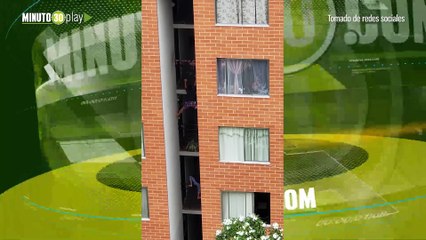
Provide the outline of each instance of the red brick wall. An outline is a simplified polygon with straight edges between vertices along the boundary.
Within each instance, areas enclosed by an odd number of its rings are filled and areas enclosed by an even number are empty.
[[[215,0],[194,0],[194,10],[197,86],[200,156],[200,169],[202,193],[202,209],[203,235],[204,239],[214,239],[216,230],[220,228],[221,220],[221,191],[264,192],[271,192],[271,222],[283,223],[283,132],[283,94],[283,0],[269,0],[269,27],[243,27],[215,26]],[[229,97],[217,96],[217,58],[265,59],[269,59],[270,87],[270,98]],[[218,126],[270,128],[270,165],[257,165],[226,163],[219,163]]]
[[[157,1],[153,0],[144,0],[142,4],[142,121],[144,125],[144,133],[145,151],[146,159],[142,160],[142,182],[143,186],[148,188],[148,196],[150,220],[142,222],[142,238],[145,240],[151,239],[156,240],[170,239],[167,197],[166,175],[166,171],[163,122],[162,103],[159,56],[157,14]]]

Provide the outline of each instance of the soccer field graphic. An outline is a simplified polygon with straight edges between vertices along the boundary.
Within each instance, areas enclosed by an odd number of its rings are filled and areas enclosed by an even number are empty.
[[[121,160],[140,154],[140,149],[92,159],[54,170],[29,180],[9,190],[0,197],[0,205],[9,207],[0,209],[1,239],[128,239],[140,239],[141,209],[141,191],[128,191],[111,187],[102,183],[97,179],[97,175],[103,168]],[[140,167],[138,173],[140,174]]]
[[[426,117],[426,84],[424,76],[426,72],[426,49],[424,41],[425,30],[417,27],[424,23],[426,14],[424,1],[284,1],[288,8],[285,19],[292,18],[292,22],[285,22],[285,68],[289,65],[295,71],[285,72],[285,86],[284,183],[285,189],[315,189],[316,208],[290,210],[284,209],[285,239],[426,239],[426,231],[422,226],[425,219],[426,197],[426,162],[424,158],[426,145],[425,127]],[[406,17],[406,23],[338,23],[334,26],[328,22],[327,14],[335,15],[340,16],[350,15],[369,16],[386,16],[398,14]],[[303,60],[315,55],[322,44],[328,48],[310,61]]]
[[[368,152],[368,158],[366,162],[354,169],[350,170],[340,163],[334,163],[334,171],[343,172],[331,177],[326,176],[320,180],[307,181],[294,185],[290,185],[293,189],[315,187],[316,191],[317,208],[313,211],[286,211],[284,216],[287,235],[289,239],[352,239],[356,238],[377,239],[421,239],[425,236],[426,232],[419,224],[425,218],[423,210],[426,203],[426,178],[420,169],[426,169],[426,163],[423,159],[426,143],[419,141],[386,137],[338,134],[290,135],[285,136],[287,141],[296,138],[300,141],[304,139],[308,141],[316,140],[343,143],[361,148]],[[336,155],[326,153],[332,162],[338,159],[352,158],[352,161],[358,161],[356,156],[352,157],[353,151],[335,158]],[[320,169],[324,166],[319,164],[316,170],[325,174],[329,174],[330,169]],[[304,157],[305,161],[310,159]]]

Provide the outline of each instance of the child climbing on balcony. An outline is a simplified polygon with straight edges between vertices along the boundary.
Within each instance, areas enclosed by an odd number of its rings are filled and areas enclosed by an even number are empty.
[[[193,187],[194,184],[197,188],[197,199],[201,199],[201,190],[200,185],[193,176],[189,176],[189,185],[185,186],[188,187],[186,188]]]
[[[185,110],[189,108],[197,109],[196,92],[196,84],[195,79],[193,83],[194,84],[188,83],[188,79],[185,78],[184,80],[184,84],[186,92],[185,98],[184,99],[184,103],[182,107],[180,109],[177,114],[176,114],[178,118],[183,112]]]

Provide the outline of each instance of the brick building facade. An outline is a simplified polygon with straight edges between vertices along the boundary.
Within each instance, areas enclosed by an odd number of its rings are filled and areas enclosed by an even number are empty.
[[[145,157],[142,161],[142,183],[147,193],[147,216],[142,223],[142,239],[214,239],[216,230],[220,228],[223,218],[252,213],[260,215],[265,221],[282,223],[283,219],[283,100],[283,1],[258,1],[252,5],[239,1],[207,0],[187,1],[143,0],[142,5],[142,119],[144,127],[144,141]],[[181,106],[185,106],[189,94],[183,79],[196,86],[197,109],[187,107],[177,119],[175,114]],[[193,177],[201,186],[201,199],[197,198],[197,190],[188,177]],[[245,202],[240,204],[241,196]]]
[[[148,188],[149,220],[143,219],[142,224],[142,239],[170,239],[167,200],[167,191],[165,173],[164,150],[165,146],[163,132],[163,125],[160,70],[159,59],[159,55],[157,15],[157,4],[155,0],[143,1],[142,8],[142,13],[143,17],[142,26],[143,31],[142,36],[142,77],[143,81],[142,96],[142,107],[143,111],[142,116],[145,157],[142,161],[142,177],[143,187]]]

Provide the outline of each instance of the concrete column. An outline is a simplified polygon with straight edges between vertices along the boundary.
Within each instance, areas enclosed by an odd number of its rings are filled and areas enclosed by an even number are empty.
[[[174,36],[173,21],[172,2],[169,0],[158,0],[157,4],[158,16],[159,39],[162,93],[164,129],[165,149],[168,198],[168,203],[170,231],[170,240],[183,240],[184,236],[183,231],[182,204],[181,191],[181,186],[179,152],[179,135],[177,117],[176,119],[177,105],[176,82],[174,55]]]

